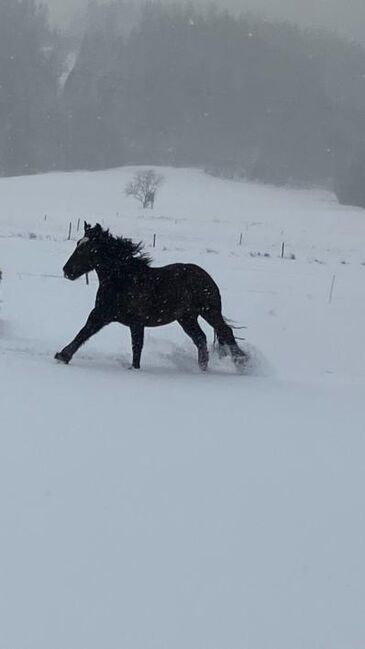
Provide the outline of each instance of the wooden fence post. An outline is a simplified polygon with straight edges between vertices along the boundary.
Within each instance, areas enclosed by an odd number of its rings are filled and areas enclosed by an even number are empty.
[[[330,305],[332,302],[333,296],[335,284],[336,279],[336,275],[333,275],[330,288],[328,303],[329,302]]]

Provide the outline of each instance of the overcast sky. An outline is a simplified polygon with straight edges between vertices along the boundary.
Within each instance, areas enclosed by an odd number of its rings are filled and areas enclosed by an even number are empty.
[[[237,10],[257,11],[261,16],[271,19],[288,20],[305,25],[311,25],[323,27],[346,35],[359,41],[365,45],[365,0],[216,0],[215,5]],[[86,5],[89,0],[44,0],[51,8],[53,16],[63,20],[67,19],[76,9]],[[199,1],[207,4],[208,0],[200,0]]]

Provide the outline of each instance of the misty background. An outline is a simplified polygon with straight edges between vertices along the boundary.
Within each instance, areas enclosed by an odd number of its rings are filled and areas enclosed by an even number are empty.
[[[48,0],[48,7],[38,6],[35,0],[0,0],[0,175],[13,175],[54,170],[99,169],[130,164],[198,166],[216,174],[279,184],[334,186],[341,201],[362,204],[365,184],[365,51],[361,44],[361,33],[365,30],[364,11],[357,0],[350,2],[305,3],[271,0],[270,11],[258,0],[223,0],[220,6],[202,2],[198,7],[181,3],[140,2],[136,0],[113,0],[104,3]]]
[[[269,0],[223,0],[219,0],[215,4],[221,8],[225,8],[237,14],[243,12],[255,13],[265,19],[276,21],[289,21],[303,26],[318,27],[340,34],[350,39],[356,40],[361,43],[365,41],[365,6],[363,0],[311,0]],[[50,13],[52,21],[62,24],[66,24],[88,7],[89,0],[46,0]],[[203,6],[209,4],[209,0],[194,1],[194,6]],[[133,0],[135,5],[142,5],[141,0]],[[107,0],[99,0],[100,4]],[[184,0],[180,0],[180,4],[184,4]]]

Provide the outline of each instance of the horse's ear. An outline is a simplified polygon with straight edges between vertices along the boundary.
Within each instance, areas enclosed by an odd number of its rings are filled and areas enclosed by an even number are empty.
[[[104,231],[103,230],[101,226],[98,222],[94,227],[94,231],[96,234],[100,234]]]
[[[84,222],[84,228],[85,234],[91,227],[92,226],[85,221]]]

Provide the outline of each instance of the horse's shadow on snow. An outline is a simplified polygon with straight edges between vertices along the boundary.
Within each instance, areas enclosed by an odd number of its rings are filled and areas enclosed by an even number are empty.
[[[141,370],[131,370],[132,374],[172,376],[172,374],[190,376],[219,376],[223,377],[230,376],[250,376],[259,377],[268,376],[272,373],[266,360],[254,346],[245,344],[243,348],[247,356],[247,361],[242,371],[238,373],[230,358],[219,358],[216,349],[212,346],[210,350],[209,370],[205,373],[200,370],[194,348],[165,341],[165,343],[149,341],[152,345],[152,350],[145,349]],[[129,353],[111,354],[95,351],[87,353],[81,353],[74,358],[71,365],[90,369],[116,371],[121,368],[130,370],[131,360]],[[163,347],[167,348],[162,352]]]

